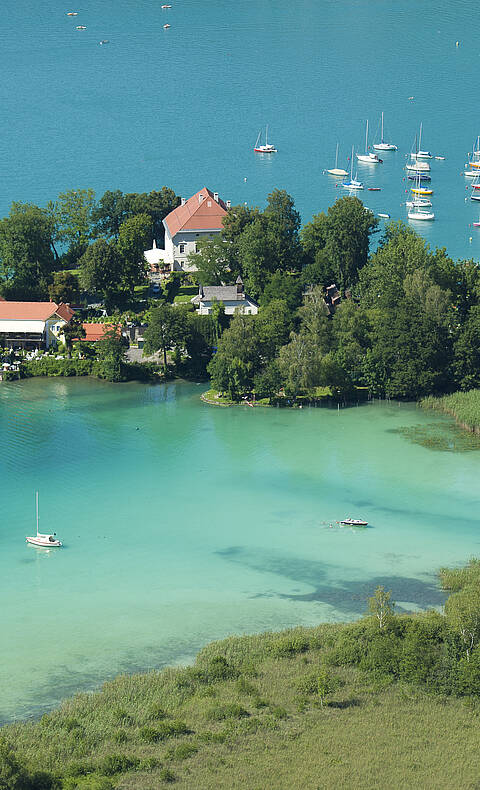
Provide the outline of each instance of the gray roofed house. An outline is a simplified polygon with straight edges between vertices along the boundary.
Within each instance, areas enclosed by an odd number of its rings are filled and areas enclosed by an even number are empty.
[[[235,285],[208,286],[199,285],[199,293],[191,299],[192,303],[199,308],[199,314],[208,315],[211,311],[213,301],[220,302],[224,305],[226,315],[233,315],[237,310],[244,314],[250,314],[254,315],[258,313],[258,303],[245,293],[242,279],[238,277]]]

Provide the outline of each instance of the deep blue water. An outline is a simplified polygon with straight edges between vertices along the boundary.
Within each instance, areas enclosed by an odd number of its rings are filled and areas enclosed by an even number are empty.
[[[480,128],[476,110],[478,66],[478,5],[471,0],[430,3],[407,0],[339,0],[334,3],[315,0],[172,0],[172,9],[162,12],[160,0],[80,0],[78,5],[56,0],[5,0],[0,31],[0,103],[2,108],[1,179],[0,213],[6,213],[12,200],[33,201],[42,205],[66,188],[93,187],[99,196],[107,189],[144,192],[166,184],[188,197],[205,184],[229,200],[263,206],[272,188],[286,188],[294,197],[304,221],[334,202],[341,190],[321,171],[333,166],[337,141],[342,165],[353,145],[362,149],[366,117],[374,137],[383,109],[387,134],[400,148],[377,168],[359,168],[359,177],[383,190],[361,196],[373,211],[387,211],[394,219],[405,218],[404,164],[422,120],[424,146],[447,159],[433,164],[435,222],[419,229],[433,246],[445,246],[454,257],[480,257],[480,233],[468,225],[478,218],[479,207],[469,201],[461,171]],[[262,159],[251,152],[259,129],[267,123],[279,154]],[[65,16],[68,10],[78,11],[78,17]]]

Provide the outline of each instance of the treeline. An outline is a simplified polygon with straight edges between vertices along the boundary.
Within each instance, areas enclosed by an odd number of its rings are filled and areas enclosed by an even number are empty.
[[[248,268],[256,256],[245,257],[245,228],[231,244],[238,256],[228,266],[243,275],[248,288],[253,288],[262,308],[258,316],[236,316],[219,341],[217,352],[209,367],[214,387],[236,400],[251,391],[262,397],[272,397],[281,390],[287,395],[295,397],[326,385],[343,397],[349,397],[358,387],[365,387],[370,394],[400,398],[417,398],[428,394],[470,389],[480,385],[480,269],[474,260],[453,262],[444,249],[433,251],[414,231],[400,222],[388,224],[375,252],[369,256],[369,241],[376,228],[376,220],[357,198],[347,197],[338,200],[328,213],[318,215],[300,231],[297,224],[290,250],[300,250],[297,267],[271,272],[261,285],[255,269]],[[331,316],[324,299],[325,287],[335,281],[341,290],[342,302]],[[282,317],[277,328],[270,327],[269,343],[264,340],[266,318],[260,315],[265,311],[272,321],[274,311]],[[201,266],[197,275],[201,277],[205,268]]]
[[[124,306],[133,296],[134,287],[145,280],[146,266],[142,251],[151,247],[154,238],[162,245],[164,236],[162,221],[167,214],[180,204],[180,199],[170,188],[162,187],[158,192],[124,194],[119,190],[106,192],[97,202],[92,189],[71,190],[61,194],[44,208],[28,203],[13,202],[9,215],[0,221],[0,294],[10,300],[45,300],[77,302],[81,289],[98,295],[109,309]]]

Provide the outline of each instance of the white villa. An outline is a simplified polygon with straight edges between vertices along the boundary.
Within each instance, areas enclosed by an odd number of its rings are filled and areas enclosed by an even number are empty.
[[[62,328],[70,321],[74,314],[74,310],[64,303],[58,305],[53,302],[30,302],[6,301],[0,300],[0,346],[16,349],[21,348],[28,349],[47,348],[56,344],[62,333]]]
[[[211,192],[208,188],[204,187],[187,200],[181,198],[181,205],[168,214],[163,221],[165,232],[165,249],[157,248],[155,242],[152,249],[144,252],[144,256],[151,267],[165,269],[172,271],[191,271],[187,258],[188,254],[197,252],[197,242],[203,238],[208,238],[221,232],[223,228],[223,219],[230,207],[230,201],[224,202],[216,192]]]
[[[220,302],[224,305],[226,315],[232,315],[237,311],[245,314],[257,315],[259,307],[257,302],[245,293],[242,279],[239,277],[234,285],[210,286],[199,286],[199,293],[190,300],[198,309],[199,314],[206,315],[210,314],[213,302]]]

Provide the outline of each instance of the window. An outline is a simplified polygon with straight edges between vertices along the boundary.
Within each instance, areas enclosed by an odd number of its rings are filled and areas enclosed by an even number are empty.
[[[180,243],[179,246],[179,254],[181,254],[181,255],[185,253],[185,245],[184,243]]]

